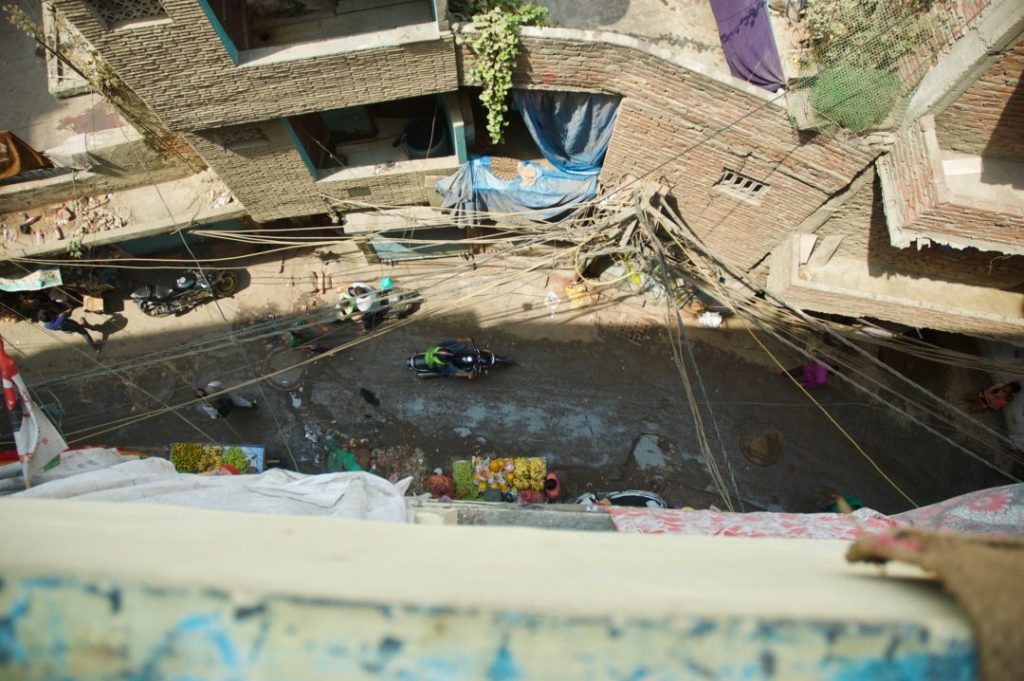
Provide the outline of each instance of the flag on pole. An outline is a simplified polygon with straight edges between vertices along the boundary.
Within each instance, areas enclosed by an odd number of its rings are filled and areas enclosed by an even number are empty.
[[[42,471],[45,466],[67,449],[67,445],[63,438],[49,419],[35,407],[15,364],[6,352],[2,338],[0,338],[0,374],[2,381],[5,403],[11,420],[13,435],[25,478],[26,486],[29,486],[32,476]]]

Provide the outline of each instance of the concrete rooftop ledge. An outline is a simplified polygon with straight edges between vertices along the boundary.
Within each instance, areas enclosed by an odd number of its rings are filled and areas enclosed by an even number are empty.
[[[647,39],[608,31],[542,27],[523,27],[520,34],[525,37],[585,42],[605,43],[643,52],[662,60],[676,65],[783,109],[785,101],[777,95],[732,76],[727,69],[723,71],[712,65],[696,60],[681,48]]]
[[[772,256],[767,289],[788,303],[805,310],[893,321],[917,328],[929,328],[1006,341],[1015,341],[1024,336],[1024,294],[1015,292],[891,273],[873,274],[869,261],[818,254],[822,246],[816,246],[805,263],[801,263],[800,243],[802,235],[796,235],[778,247]]]
[[[77,241],[87,248],[173,232],[180,228],[240,218],[246,215],[245,209],[209,170],[185,178],[115,192],[78,203],[75,219],[59,225],[59,209],[74,202],[68,201],[26,211],[29,218],[40,217],[31,226],[33,233],[27,236],[20,234],[18,227],[26,220],[20,211],[2,215],[4,231],[0,231],[0,258],[33,258],[66,254],[71,241]],[[93,220],[93,224],[106,223],[112,227],[76,236],[76,232],[92,215],[102,219]]]
[[[898,248],[906,248],[915,244],[933,242],[959,249],[970,248],[1012,255],[1024,255],[1024,192],[1019,188],[1024,177],[1024,163],[947,152],[940,148],[934,126],[934,118],[929,115],[904,130],[894,150],[877,158],[876,166],[882,189],[884,210],[891,243]]]
[[[951,104],[975,81],[998,60],[1001,51],[1018,38],[1024,29],[1024,4],[1018,0],[993,0],[983,13],[925,75],[919,84],[907,106],[906,119],[913,120],[930,113],[936,115]]]
[[[908,679],[973,677],[976,647],[964,613],[918,569],[894,564],[885,570],[845,562],[846,541],[657,536],[497,527],[452,527],[226,512],[157,505],[10,499],[0,501],[0,542],[16,549],[0,553],[0,617],[6,622],[4,671],[20,678],[80,677],[358,679],[399,678],[466,680],[701,678],[857,679],[889,672]]]
[[[58,166],[61,173],[40,179],[21,181],[8,181],[0,186],[0,214],[43,208],[48,205],[159,182],[185,178],[193,172],[185,163],[177,159],[164,157],[146,145],[141,135],[129,126],[73,135],[59,145],[45,150],[45,154]]]

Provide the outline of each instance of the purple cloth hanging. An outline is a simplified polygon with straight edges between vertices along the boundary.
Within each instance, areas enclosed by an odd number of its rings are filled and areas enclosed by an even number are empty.
[[[784,85],[785,81],[769,18],[765,0],[709,0],[718,26],[722,48],[733,76],[770,91],[774,92]]]

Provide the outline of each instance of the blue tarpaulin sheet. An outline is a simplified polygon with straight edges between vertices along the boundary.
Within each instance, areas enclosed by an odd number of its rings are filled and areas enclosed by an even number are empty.
[[[496,176],[490,171],[491,156],[474,156],[453,175],[440,181],[437,188],[444,196],[442,207],[465,211],[504,213],[521,213],[526,217],[538,221],[553,220],[574,206],[585,202],[596,195],[598,174],[579,174],[567,173],[530,161],[520,161],[520,174],[512,180],[505,180]]]
[[[444,196],[442,207],[453,209],[458,214],[468,211],[506,213],[517,213],[537,221],[555,220],[574,206],[587,202],[596,195],[601,166],[611,138],[619,101],[618,97],[598,94],[536,91],[513,91],[514,106],[520,111],[530,133],[548,164],[520,161],[517,177],[507,180],[497,177],[490,170],[491,156],[474,156],[453,175],[438,182],[437,189]]]
[[[711,0],[711,6],[717,23],[724,54],[733,76],[770,91],[775,92],[785,84],[781,62],[775,42],[765,0]]]
[[[620,98],[607,95],[581,93],[515,90],[513,94],[514,108],[520,111],[526,125],[546,160],[560,170],[570,173],[594,173],[599,171],[610,142]]]

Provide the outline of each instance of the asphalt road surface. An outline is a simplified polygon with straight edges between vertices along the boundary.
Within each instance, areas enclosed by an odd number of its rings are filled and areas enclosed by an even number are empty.
[[[191,399],[192,387],[216,378],[230,386],[282,366],[283,358],[308,356],[288,351],[280,335],[242,347],[230,343],[113,374],[97,371],[44,384],[39,394],[61,404],[63,429],[84,442],[144,449],[166,455],[170,441],[265,444],[269,457],[295,462],[302,471],[321,471],[325,460],[315,441],[329,434],[365,441],[366,446],[421,450],[423,461],[409,468],[415,473],[478,453],[547,457],[550,469],[560,472],[567,495],[627,488],[651,489],[674,505],[724,508],[698,444],[694,423],[665,333],[656,327],[640,329],[610,325],[559,325],[556,333],[543,315],[481,326],[473,315],[420,320],[367,339],[364,343],[284,376],[294,389],[282,390],[267,381],[238,391],[260,405],[254,412],[237,411],[224,420],[210,420],[192,406],[119,426],[117,420],[136,418]],[[827,505],[833,492],[852,494],[880,512],[899,512],[909,504],[796,388],[777,373],[730,350],[739,332],[722,329],[691,343],[699,372],[690,371],[710,445],[737,509],[815,511]],[[1007,481],[899,416],[834,381],[814,394],[885,472],[920,505]],[[468,334],[517,363],[472,381],[415,378],[404,362],[436,341]],[[751,461],[744,445],[768,432],[777,432],[781,449],[772,460]],[[151,351],[144,336],[122,337],[118,366]],[[356,337],[354,324],[332,325],[324,344],[334,346]],[[165,345],[192,341],[205,330],[200,327],[160,341]],[[49,349],[31,363],[45,366]]]

